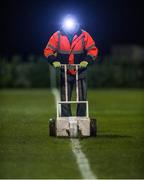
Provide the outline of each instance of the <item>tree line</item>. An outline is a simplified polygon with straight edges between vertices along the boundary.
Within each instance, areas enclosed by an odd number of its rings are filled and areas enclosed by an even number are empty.
[[[91,66],[89,66],[88,71],[88,85],[90,88],[113,87],[123,87],[127,88],[131,87],[136,88],[144,88],[144,60],[142,59],[131,60],[127,58],[107,56],[106,57],[100,58]],[[47,61],[43,56],[35,55],[29,55],[25,57],[19,55],[15,55],[10,57],[0,57],[0,88],[50,88],[50,74],[49,65]]]

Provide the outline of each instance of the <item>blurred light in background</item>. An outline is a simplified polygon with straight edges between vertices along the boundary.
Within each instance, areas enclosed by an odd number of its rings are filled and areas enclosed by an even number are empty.
[[[62,22],[62,29],[67,33],[71,33],[75,32],[78,28],[79,26],[79,24],[77,20],[74,16],[70,15],[67,15]]]

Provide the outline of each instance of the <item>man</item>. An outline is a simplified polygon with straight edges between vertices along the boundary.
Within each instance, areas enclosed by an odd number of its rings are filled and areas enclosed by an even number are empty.
[[[47,46],[44,50],[44,54],[45,56],[48,60],[48,62],[56,68],[60,68],[62,63],[63,64],[80,64],[79,75],[78,83],[79,87],[79,100],[81,101],[85,101],[87,97],[87,93],[86,74],[87,66],[93,63],[95,60],[98,54],[98,50],[93,39],[92,38],[89,34],[89,33],[81,29],[79,23],[70,15],[66,17],[66,18],[62,24],[62,25],[61,29],[53,34],[48,42]],[[76,81],[75,80],[76,73],[74,69],[70,69],[67,73],[68,77],[68,100],[71,100],[72,92],[72,90],[74,86]],[[70,104],[63,104],[61,110],[61,116],[72,116]],[[65,99],[65,91],[64,76],[64,72],[65,71],[61,70],[61,100],[64,101]],[[78,104],[77,109],[77,116],[85,116],[86,114],[86,105],[84,104]]]

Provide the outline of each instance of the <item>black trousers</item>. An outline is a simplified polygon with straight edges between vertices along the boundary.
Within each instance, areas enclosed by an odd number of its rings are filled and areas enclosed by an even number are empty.
[[[86,101],[87,97],[87,85],[86,78],[83,78],[78,80],[79,94],[79,100],[82,101]],[[73,88],[74,90],[76,85],[76,80],[75,76],[68,75],[68,99],[70,102],[72,95]],[[61,107],[61,116],[66,116],[64,117],[71,116],[72,116],[71,108],[71,104],[62,104]],[[84,103],[79,103],[77,106],[77,110],[76,115],[79,116],[86,116],[86,104]],[[61,81],[60,85],[61,89],[61,100],[64,101],[66,100],[65,95],[65,82],[64,77],[61,76]],[[69,77],[70,76],[72,77]]]

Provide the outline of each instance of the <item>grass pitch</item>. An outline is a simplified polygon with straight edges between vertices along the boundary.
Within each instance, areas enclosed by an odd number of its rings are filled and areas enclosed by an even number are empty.
[[[81,174],[76,163],[76,161],[71,149],[71,143],[69,139],[61,138],[53,138],[48,136],[48,119],[55,116],[55,105],[53,96],[49,90],[1,90],[0,93],[0,178],[81,178]],[[144,178],[144,154],[144,91],[140,90],[89,90],[88,93],[90,108],[90,113],[91,117],[96,117],[98,129],[98,137],[94,138],[88,138],[80,140],[83,152],[85,153],[90,163],[92,171],[95,173],[98,178]]]

